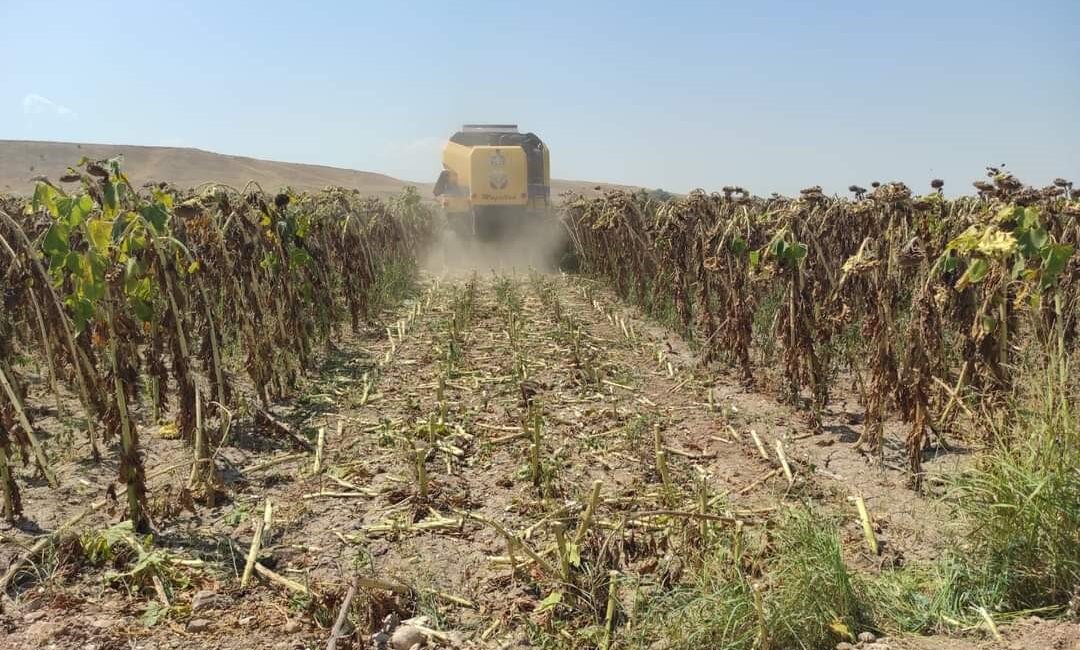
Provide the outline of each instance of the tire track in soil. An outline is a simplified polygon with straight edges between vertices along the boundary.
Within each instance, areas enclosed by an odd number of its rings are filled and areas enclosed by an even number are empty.
[[[749,390],[727,375],[703,372],[688,349],[666,331],[617,307],[610,295],[579,279],[559,278],[552,283],[564,310],[583,326],[588,345],[601,356],[606,381],[592,386],[577,379],[555,321],[540,299],[533,279],[516,275],[511,283],[522,302],[523,330],[516,346],[508,339],[506,310],[495,297],[498,278],[480,277],[475,317],[464,344],[458,372],[446,383],[450,437],[466,454],[447,472],[442,453],[426,462],[433,498],[427,503],[415,504],[415,469],[407,450],[408,438],[422,434],[435,408],[453,292],[461,290],[462,280],[445,282],[384,373],[377,390],[383,397],[362,409],[345,408],[311,423],[333,432],[338,416],[346,423],[344,439],[331,441],[327,467],[353,484],[381,493],[372,499],[302,498],[318,488],[310,479],[280,497],[299,503],[300,515],[271,551],[283,563],[319,582],[342,584],[356,566],[372,577],[454,595],[475,603],[475,609],[438,605],[447,621],[466,633],[477,633],[492,621],[526,613],[540,596],[511,583],[508,567],[494,564],[490,558],[506,554],[505,544],[496,532],[471,522],[435,532],[407,528],[432,516],[453,517],[453,507],[470,510],[500,522],[540,550],[554,546],[549,529],[535,526],[546,512],[566,503],[578,514],[593,480],[605,481],[600,517],[616,517],[630,499],[645,502],[660,498],[650,428],[660,426],[673,480],[688,491],[699,474],[707,476],[711,496],[748,516],[767,517],[779,502],[815,497],[845,515],[848,548],[859,548],[862,532],[846,494],[867,493],[877,524],[895,525],[911,502],[890,509],[896,486],[852,451],[843,462],[867,465],[854,483],[810,471],[819,462],[800,412]],[[560,460],[557,485],[545,504],[523,473],[528,457],[527,440],[504,441],[521,427],[520,378],[514,376],[514,359],[524,351],[529,382],[536,383],[544,417],[544,457]],[[781,437],[797,483],[789,487],[772,450]],[[894,536],[879,528],[890,546],[925,544],[918,537]],[[770,458],[764,459],[746,432],[756,428]],[[397,525],[390,533],[365,533],[364,526]],[[925,500],[914,497],[916,514],[929,510]],[[382,341],[373,351],[382,355],[389,344]],[[714,411],[706,397],[712,385]],[[883,507],[873,508],[880,493]]]
[[[496,532],[471,522],[437,531],[409,530],[408,526],[435,516],[454,517],[453,508],[467,509],[504,524],[536,549],[551,550],[555,544],[548,526],[537,526],[549,512],[565,505],[579,515],[594,479],[605,482],[597,520],[609,526],[636,510],[660,509],[661,487],[655,469],[652,426],[660,427],[668,453],[671,481],[689,492],[702,472],[720,510],[725,502],[742,509],[744,517],[767,516],[773,499],[762,486],[737,494],[770,468],[763,460],[744,454],[719,421],[652,361],[642,345],[625,339],[619,330],[578,297],[578,288],[561,277],[552,283],[568,314],[582,325],[587,347],[598,357],[605,379],[599,384],[582,381],[569,358],[570,349],[559,335],[559,325],[539,298],[536,279],[518,275],[512,279],[479,278],[473,322],[464,340],[458,369],[446,384],[448,438],[465,453],[448,472],[444,453],[427,459],[432,496],[426,503],[417,503],[410,436],[422,437],[437,408],[438,377],[443,374],[452,295],[462,290],[462,281],[444,283],[377,384],[382,397],[362,409],[348,403],[309,424],[332,432],[339,417],[344,423],[344,437],[329,437],[326,468],[351,484],[380,492],[375,498],[303,498],[319,489],[314,477],[271,493],[271,499],[284,502],[282,534],[269,549],[285,572],[304,575],[318,583],[343,585],[355,567],[372,577],[454,595],[476,604],[475,609],[450,606],[453,626],[469,634],[528,611],[541,596],[511,582],[508,566],[493,563],[492,556],[506,556],[506,545]],[[522,359],[545,421],[542,458],[558,466],[555,483],[542,498],[527,478],[528,440],[506,440],[522,429],[521,375],[515,376],[515,363]],[[502,281],[520,298],[523,326],[515,342],[510,341],[507,311],[496,295]],[[397,530],[375,533],[364,527],[396,524]],[[387,346],[382,341],[372,352],[383,355]],[[727,441],[702,440],[703,434]]]

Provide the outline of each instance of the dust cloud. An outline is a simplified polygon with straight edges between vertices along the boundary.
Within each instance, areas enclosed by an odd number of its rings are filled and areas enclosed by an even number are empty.
[[[573,257],[569,234],[562,222],[554,214],[543,221],[527,225],[513,231],[505,231],[494,241],[482,241],[468,236],[463,237],[448,227],[440,228],[435,241],[428,251],[422,265],[429,272],[450,277],[459,277],[479,273],[495,272],[526,273],[530,272],[553,273],[562,270],[569,270]]]

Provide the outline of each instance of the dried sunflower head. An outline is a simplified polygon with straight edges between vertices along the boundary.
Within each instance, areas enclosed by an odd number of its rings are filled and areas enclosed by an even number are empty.
[[[995,185],[1006,191],[1019,191],[1024,185],[1010,173],[1006,172],[1001,172],[1003,173],[996,174],[993,178]]]
[[[825,197],[820,186],[814,186],[800,190],[800,195],[803,200],[813,203],[824,200]]]
[[[842,266],[842,272],[846,275],[856,275],[874,269],[880,265],[880,261],[874,258],[872,253],[868,251],[861,251],[857,254],[852,256],[846,260]]]
[[[1021,190],[1010,198],[1016,204],[1022,206],[1028,206],[1036,204],[1043,197],[1040,191],[1031,188],[1027,188]]]
[[[927,210],[933,207],[936,203],[933,195],[928,196],[921,196],[915,199],[912,203],[913,207],[918,210]]]
[[[872,194],[873,198],[879,201],[887,203],[899,203],[910,199],[912,195],[910,190],[903,182],[893,182],[878,186]]]
[[[195,198],[184,201],[175,207],[176,215],[185,220],[193,219],[199,212],[199,203]]]

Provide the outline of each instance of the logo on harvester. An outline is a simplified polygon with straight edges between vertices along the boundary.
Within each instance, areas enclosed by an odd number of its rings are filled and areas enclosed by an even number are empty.
[[[506,159],[500,150],[496,149],[489,159],[490,168],[489,171],[489,184],[492,189],[497,190],[503,190],[509,185],[509,177],[506,168]]]

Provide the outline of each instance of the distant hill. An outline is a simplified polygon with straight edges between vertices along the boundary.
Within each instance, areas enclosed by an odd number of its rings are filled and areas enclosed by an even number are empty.
[[[44,176],[55,180],[82,157],[102,159],[123,155],[125,171],[135,185],[150,181],[167,181],[181,187],[192,187],[210,181],[241,187],[251,180],[258,182],[266,191],[273,191],[286,185],[299,190],[318,189],[329,185],[353,188],[374,196],[387,196],[399,193],[407,186],[414,185],[426,196],[430,196],[432,182],[409,182],[378,173],[318,165],[272,161],[240,156],[220,154],[193,148],[0,140],[0,192],[27,194],[32,193],[34,176]],[[606,189],[620,186],[579,181],[553,180],[553,199],[567,190],[591,195],[598,186]]]

